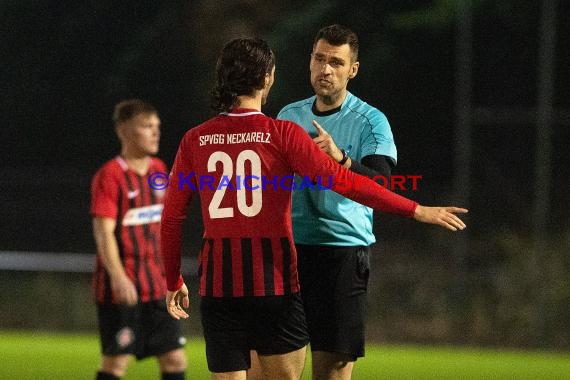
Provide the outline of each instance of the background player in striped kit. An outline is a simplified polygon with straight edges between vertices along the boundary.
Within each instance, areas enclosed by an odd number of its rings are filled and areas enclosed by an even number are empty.
[[[438,224],[452,230],[462,229],[466,226],[454,213],[467,211],[453,207],[425,207],[392,193],[365,177],[356,175],[339,165],[318,148],[302,128],[292,122],[272,119],[260,113],[274,80],[275,58],[266,41],[250,38],[234,39],[225,45],[218,60],[216,71],[217,79],[213,93],[214,107],[222,113],[187,132],[180,143],[165,200],[161,231],[168,290],[167,297],[168,310],[174,318],[187,318],[188,314],[182,309],[189,306],[188,290],[180,273],[183,221],[186,217],[188,201],[199,192],[204,224],[204,238],[199,260],[200,288],[200,305],[208,365],[215,379],[245,379],[250,365],[250,350],[257,350],[264,379],[298,379],[302,373],[308,336],[299,290],[295,250],[292,239],[291,214],[291,193],[279,180],[263,184],[260,178],[285,178],[295,172],[306,176],[313,184],[321,177],[333,178],[332,189],[376,209],[429,223]],[[259,133],[270,137],[256,142],[230,143],[223,136],[234,133]],[[360,184],[358,188],[341,185],[341,179]],[[213,185],[205,186],[201,179],[213,175]],[[253,179],[246,186],[235,182],[248,176]]]
[[[153,157],[158,151],[160,132],[160,122],[156,109],[151,105],[140,100],[135,99],[122,102],[116,105],[113,118],[121,146],[121,154],[104,164],[93,178],[91,214],[93,218],[93,230],[97,248],[96,270],[94,274],[94,290],[97,304],[102,352],[101,368],[97,374],[97,379],[118,379],[125,374],[131,354],[139,359],[150,356],[157,356],[163,380],[180,380],[185,378],[186,358],[179,323],[168,316],[164,302],[166,291],[163,268],[160,253],[160,223],[163,193],[151,189],[148,183],[148,175],[156,171],[165,172],[166,166],[160,159]]]

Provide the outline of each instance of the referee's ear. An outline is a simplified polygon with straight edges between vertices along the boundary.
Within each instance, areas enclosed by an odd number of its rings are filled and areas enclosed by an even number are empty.
[[[357,61],[353,63],[352,62],[348,78],[349,80],[354,78],[357,75],[359,67],[359,62]]]

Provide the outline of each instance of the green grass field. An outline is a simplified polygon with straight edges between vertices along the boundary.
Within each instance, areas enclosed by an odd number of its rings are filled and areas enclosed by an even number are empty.
[[[383,379],[468,379],[502,379],[555,380],[570,379],[570,354],[522,352],[407,346],[380,346],[368,345],[366,358],[359,360],[353,375],[354,380]],[[23,332],[0,332],[0,379],[92,379],[99,362],[99,347],[97,337],[93,335],[82,335]],[[189,341],[187,348],[189,359],[189,368],[186,379],[210,379],[206,366],[203,341],[199,339]],[[133,362],[125,379],[139,380],[150,379],[159,379],[157,366],[154,360],[148,359],[141,362]],[[310,379],[310,364],[308,360],[303,379]]]

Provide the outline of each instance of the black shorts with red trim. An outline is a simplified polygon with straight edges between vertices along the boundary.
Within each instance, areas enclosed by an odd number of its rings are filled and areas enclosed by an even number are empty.
[[[295,351],[307,345],[309,340],[302,303],[299,293],[289,295],[277,296],[225,298],[207,297],[201,297],[200,307],[204,337],[206,342],[206,353],[209,371],[217,373],[246,370],[251,367],[250,350],[256,350],[259,355],[266,355],[283,354]]]
[[[132,306],[113,304],[97,304],[102,355],[109,356],[128,354],[134,355],[139,359],[151,356],[158,356],[184,346],[186,340],[182,335],[179,322],[171,317],[166,310],[165,299],[142,303]]]

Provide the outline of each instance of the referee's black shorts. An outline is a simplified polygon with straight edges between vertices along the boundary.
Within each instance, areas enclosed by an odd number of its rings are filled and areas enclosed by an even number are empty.
[[[179,348],[183,347],[186,341],[181,332],[180,323],[169,315],[166,309],[165,299],[136,304],[132,306],[113,304],[97,304],[101,347],[103,355],[110,356],[125,354],[133,354],[139,359],[151,356],[158,356]]]
[[[209,371],[217,373],[245,370],[251,367],[250,350],[256,350],[259,355],[266,355],[283,354],[295,351],[307,345],[309,340],[304,312],[300,295],[296,293],[291,295],[275,296],[264,296],[231,298],[201,297],[200,305],[203,331],[206,344],[206,354]]]
[[[354,360],[364,356],[366,303],[369,274],[369,247],[340,247],[296,245],[298,257],[298,267],[301,290],[309,332],[312,351],[323,351],[344,354]]]

